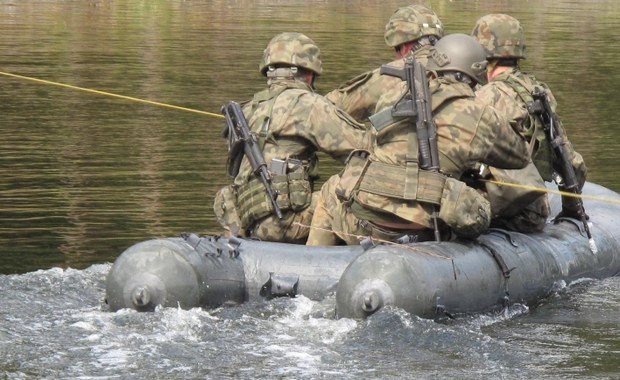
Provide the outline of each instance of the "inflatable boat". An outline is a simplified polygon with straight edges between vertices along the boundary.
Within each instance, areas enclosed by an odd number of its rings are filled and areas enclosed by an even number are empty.
[[[534,306],[560,286],[584,278],[598,279],[618,275],[620,271],[620,195],[599,185],[587,182],[583,190],[585,208],[589,216],[589,229],[597,248],[596,254],[591,248],[584,226],[580,221],[568,218],[549,222],[542,233],[525,234],[493,228],[475,240],[463,240],[379,245],[369,242],[355,246],[311,247],[298,245],[188,234],[182,236],[144,241],[131,246],[117,258],[107,277],[106,301],[111,311],[127,308],[150,312],[158,306],[189,309],[195,307],[212,308],[262,298],[305,296],[317,301],[335,292],[337,318],[365,318],[389,304],[425,318],[433,318],[491,311],[516,303]],[[556,215],[560,207],[560,195],[551,194],[552,215]]]

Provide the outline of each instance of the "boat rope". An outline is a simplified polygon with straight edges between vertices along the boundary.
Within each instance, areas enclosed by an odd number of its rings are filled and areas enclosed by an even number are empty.
[[[200,114],[220,118],[225,118],[222,114],[215,113],[179,106],[123,95],[82,87],[21,75],[0,71],[0,74],[8,77],[35,82],[41,84],[51,85],[85,92],[137,102],[167,108]],[[586,199],[590,199],[606,203],[611,203],[620,204],[620,200],[615,200],[562,191],[526,185],[491,180],[483,179],[479,181],[493,183],[502,186],[508,186],[532,190],[542,192],[559,194],[565,196]]]
[[[564,196],[584,199],[588,199],[598,201],[604,203],[620,204],[620,200],[592,196],[585,194],[578,194],[571,192],[562,191],[553,189],[543,188],[521,184],[498,181],[485,179],[480,179],[481,182],[486,182],[496,184],[496,185],[513,187],[526,189],[540,192],[556,194]]]
[[[205,111],[198,110],[190,108],[173,105],[160,102],[142,99],[129,96],[121,95],[103,91],[87,88],[52,81],[31,77],[0,71],[0,75],[2,75],[18,79],[26,80],[42,84],[57,86],[91,93],[99,95],[117,98],[137,102],[178,110],[200,114],[220,118],[224,118],[223,115]]]

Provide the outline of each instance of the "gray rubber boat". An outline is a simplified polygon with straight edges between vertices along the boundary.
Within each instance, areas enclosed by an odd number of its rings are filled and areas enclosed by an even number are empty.
[[[317,301],[336,292],[336,313],[338,317],[365,318],[386,305],[392,305],[425,318],[432,318],[490,311],[515,303],[535,306],[559,286],[583,278],[598,279],[618,275],[620,271],[620,195],[599,185],[587,183],[583,190],[585,207],[590,217],[590,228],[598,253],[593,253],[581,221],[570,219],[550,222],[542,233],[525,234],[493,229],[474,241],[425,242],[402,245],[373,245],[316,247],[188,234],[178,237],[149,240],[132,245],[117,258],[107,278],[106,300],[112,312],[126,307],[151,312],[156,306],[190,308],[196,307],[213,308],[228,304],[238,304],[252,299],[302,295]],[[553,216],[560,208],[559,195],[551,195]]]

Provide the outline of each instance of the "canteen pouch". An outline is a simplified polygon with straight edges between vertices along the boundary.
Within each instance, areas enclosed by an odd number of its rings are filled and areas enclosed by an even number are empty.
[[[539,198],[545,195],[545,193],[529,188],[545,189],[545,184],[535,164],[531,162],[525,168],[513,170],[508,170],[489,167],[490,172],[493,180],[510,184],[521,184],[529,186],[527,188],[504,185],[487,182],[486,187],[487,195],[490,202],[493,217],[512,217],[516,215],[527,205],[531,204]]]
[[[474,189],[467,186],[464,182],[451,178],[447,178],[445,184],[442,194],[441,204],[438,218],[445,222],[452,230],[456,235],[467,238],[475,238],[488,229],[490,224],[491,214],[491,208],[490,203],[484,196]]]
[[[351,201],[354,193],[359,187],[362,177],[370,163],[368,156],[368,152],[364,150],[354,150],[349,156],[346,161],[346,165],[342,172],[341,171],[340,179],[336,186],[335,191],[339,199],[346,203]]]

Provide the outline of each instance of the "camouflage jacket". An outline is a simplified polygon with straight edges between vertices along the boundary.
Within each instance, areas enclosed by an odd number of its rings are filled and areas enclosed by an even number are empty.
[[[327,94],[326,98],[347,113],[353,118],[359,122],[366,122],[368,117],[381,110],[381,108],[377,108],[377,103],[380,97],[387,91],[395,91],[401,94],[405,92],[406,88],[406,83],[398,78],[380,74],[380,68],[376,68],[353,78],[334,90]],[[416,59],[424,65],[427,63],[431,48],[424,46],[413,53]],[[389,65],[400,68],[404,67],[404,58],[389,63]]]
[[[244,114],[252,131],[262,138],[264,159],[268,166],[273,158],[285,160],[289,158],[300,159],[311,170],[316,170],[316,151],[322,151],[343,163],[353,149],[368,149],[371,142],[371,134],[365,126],[356,122],[320,95],[315,93],[309,85],[301,81],[285,79],[274,79],[269,81],[268,89],[256,94],[253,99],[242,106]],[[244,158],[234,183],[239,186],[244,185],[254,176],[248,160]]]
[[[552,93],[546,84],[537,80],[534,76],[526,74],[515,68],[499,75],[476,91],[477,98],[499,110],[508,120],[514,129],[524,134],[530,146],[530,152],[534,161],[542,176],[547,181],[551,181],[551,168],[558,168],[560,164],[555,161],[550,151],[545,154],[537,154],[543,144],[548,143],[543,131],[536,129],[536,120],[528,112],[526,104],[534,99],[530,95],[536,86],[542,87],[546,91],[551,107],[555,111],[557,103]],[[581,155],[574,150],[562,127],[563,139],[566,143],[565,147],[571,160],[581,189],[586,178],[587,169]],[[548,163],[536,162],[542,160]],[[547,150],[552,149],[547,146]]]
[[[437,78],[429,81],[434,119],[437,127],[437,137],[441,172],[458,180],[467,169],[471,169],[479,162],[498,167],[509,169],[523,168],[529,161],[526,141],[522,135],[514,131],[508,122],[492,107],[479,101],[471,88],[467,85],[448,78]],[[371,156],[371,160],[404,167],[408,154],[408,134],[416,130],[409,120],[404,119],[378,132]],[[379,197],[373,196],[374,208],[429,227],[431,226],[430,204],[387,197],[382,198],[384,205]],[[383,106],[392,106],[403,94],[395,90],[386,92],[377,103]],[[364,194],[358,193],[355,201],[362,205],[369,204],[360,197]],[[357,213],[364,219],[377,218],[371,214]]]

